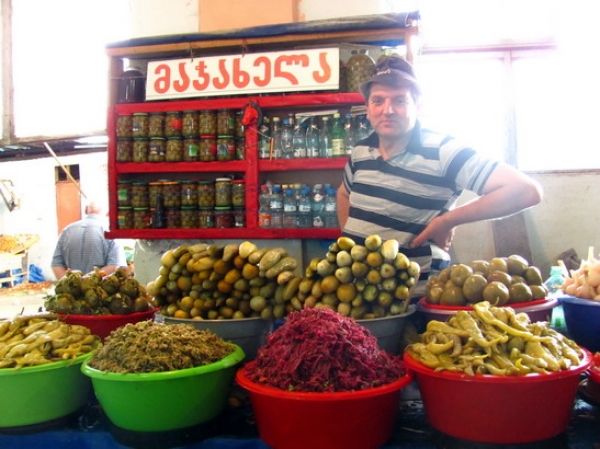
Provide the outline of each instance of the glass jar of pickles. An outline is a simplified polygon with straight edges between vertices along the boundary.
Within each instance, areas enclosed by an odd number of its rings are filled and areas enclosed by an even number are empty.
[[[198,228],[215,228],[214,217],[214,211],[212,207],[210,208],[199,208],[198,213]]]
[[[242,123],[243,112],[238,110],[235,114],[235,137],[238,138],[243,138],[245,135],[244,131],[245,131],[244,127]]]
[[[199,135],[217,135],[217,118],[215,110],[203,110],[199,112]]]
[[[182,160],[186,162],[191,162],[199,160],[199,138],[195,136],[186,136],[183,140]]]
[[[215,207],[232,207],[231,178],[217,178],[215,181]]]
[[[179,208],[168,208],[165,210],[166,224],[166,228],[172,229],[181,227],[181,212]]]
[[[166,158],[166,142],[165,138],[158,137],[150,138],[148,153],[148,162],[165,162]]]
[[[137,138],[133,140],[132,161],[138,163],[144,162],[148,162],[149,150],[149,139],[145,138]]]
[[[215,228],[232,228],[234,225],[234,221],[232,209],[231,207],[216,207],[214,211],[214,220]]]
[[[134,113],[132,117],[132,135],[134,138],[139,137],[148,137],[149,125],[149,114],[145,113]]]
[[[189,229],[198,227],[198,212],[197,207],[186,206],[182,206],[181,211],[181,228]]]
[[[230,161],[235,159],[235,142],[233,136],[226,136],[220,135],[217,139],[217,160],[222,162],[225,161]]]
[[[183,111],[182,118],[182,135],[187,136],[195,136],[199,135],[199,115],[198,111],[192,110]]]
[[[166,144],[165,158],[166,162],[178,162],[182,161],[183,157],[182,152],[183,154],[183,140],[179,137],[168,137]]]
[[[118,229],[132,229],[133,225],[133,207],[119,207],[117,213],[117,223]]]
[[[181,181],[180,185],[181,191],[181,207],[198,207],[198,197],[197,186],[195,182],[191,181]]]
[[[166,113],[164,131],[165,137],[180,137],[182,134],[182,117],[181,112],[177,111],[171,111]]]
[[[211,161],[215,161],[216,159],[217,148],[216,137],[213,135],[204,135],[200,137],[199,148],[199,155],[200,161],[206,162]]]
[[[173,181],[170,181],[162,183],[161,193],[163,198],[163,204],[165,208],[177,208],[181,207],[181,201],[180,186],[179,182]]]
[[[246,185],[245,180],[233,180],[231,186],[231,202],[233,207],[245,207],[246,202],[245,201]]]
[[[149,115],[148,137],[164,137],[165,113],[161,112],[154,112]]]
[[[121,138],[125,137],[129,138],[133,137],[132,134],[132,114],[121,114],[117,115],[116,122],[116,134],[117,138],[121,137]]]
[[[242,228],[245,227],[246,221],[246,212],[244,207],[234,207],[233,210],[234,223],[234,227],[238,228]]]
[[[131,207],[149,207],[148,187],[148,183],[144,182],[133,182],[131,188]]]
[[[235,114],[234,110],[224,108],[217,111],[217,135],[235,135]]]
[[[131,206],[131,199],[132,181],[119,181],[117,184],[117,207],[127,207]]]
[[[156,181],[148,183],[148,191],[149,203],[150,207],[154,207],[157,205],[158,197],[162,195],[162,187],[163,181]]]
[[[150,227],[150,209],[147,207],[140,208],[133,208],[133,229],[145,229]]]
[[[201,208],[213,208],[215,205],[215,185],[214,181],[208,180],[198,181],[197,189],[198,199],[198,206]]]
[[[246,142],[244,138],[239,138],[235,139],[235,159],[238,160],[245,160],[246,146]]]
[[[116,148],[116,162],[133,162],[133,140],[130,138],[118,138]]]

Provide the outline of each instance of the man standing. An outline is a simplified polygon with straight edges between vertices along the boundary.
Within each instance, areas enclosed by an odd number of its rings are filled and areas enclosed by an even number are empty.
[[[508,216],[539,203],[543,197],[541,187],[529,177],[507,164],[489,159],[453,138],[421,127],[418,117],[421,95],[421,90],[410,64],[400,57],[390,56],[378,63],[374,76],[360,87],[365,100],[368,118],[375,132],[356,144],[344,171],[343,180],[337,194],[339,222],[344,235],[351,237],[358,243],[370,234],[379,234],[384,240],[394,238],[400,242],[402,252],[421,266],[421,281],[413,291],[413,297],[423,296],[426,278],[451,264],[449,252],[455,227],[466,223]],[[464,189],[479,195],[476,199],[459,207],[455,203]]]
[[[127,266],[124,249],[115,241],[106,239],[104,233],[107,227],[104,208],[96,200],[90,200],[86,205],[84,218],[69,225],[60,234],[53,256],[51,265],[57,279],[62,278],[68,270],[78,270],[85,274],[97,267],[106,274],[110,274],[118,268]]]

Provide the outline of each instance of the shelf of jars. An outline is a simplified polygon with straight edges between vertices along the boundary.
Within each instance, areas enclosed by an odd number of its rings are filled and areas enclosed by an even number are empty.
[[[146,162],[119,161],[118,146],[119,125],[116,117],[144,114],[210,110],[226,110],[240,111],[249,103],[257,104],[264,115],[295,113],[306,111],[330,110],[338,107],[349,108],[363,103],[362,95],[355,93],[328,92],[324,93],[297,93],[229,98],[197,99],[178,101],[117,104],[113,106],[108,120],[109,188],[111,195],[109,217],[111,231],[106,234],[109,238],[170,239],[174,238],[191,239],[239,239],[282,239],[289,238],[312,239],[335,239],[341,234],[338,228],[262,228],[258,226],[257,209],[260,183],[271,173],[302,172],[326,170],[340,170],[346,165],[346,157],[282,159],[259,159],[257,148],[258,137],[255,126],[247,127],[244,133],[245,147],[242,158],[238,160]],[[245,180],[245,198],[246,210],[241,227],[234,224],[223,227],[182,227],[154,228],[149,217],[144,218],[144,224],[134,223],[123,224],[117,199],[120,183],[125,182],[133,183],[140,182],[152,183],[158,181],[177,182],[196,182],[221,177],[228,177]],[[156,204],[149,203],[148,207],[150,216]]]

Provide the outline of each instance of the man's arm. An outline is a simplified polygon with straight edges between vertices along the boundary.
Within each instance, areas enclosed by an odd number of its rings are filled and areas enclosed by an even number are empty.
[[[350,206],[349,199],[349,194],[343,182],[338,189],[337,194],[337,208],[338,220],[340,228],[343,229],[348,219],[349,215],[349,210]]]
[[[500,163],[494,170],[485,184],[481,196],[432,220],[422,233],[415,237],[411,243],[412,248],[418,246],[429,240],[433,241],[441,247],[447,250],[450,245],[454,228],[462,224],[508,216],[538,204],[542,199],[543,195],[541,186],[528,176],[507,164]]]
[[[52,269],[55,276],[57,280],[61,279],[66,273],[67,271],[67,267],[59,266],[52,266]]]

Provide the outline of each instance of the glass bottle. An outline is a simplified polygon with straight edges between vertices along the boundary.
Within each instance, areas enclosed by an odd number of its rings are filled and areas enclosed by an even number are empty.
[[[287,118],[283,120],[283,126],[281,136],[282,158],[285,159],[290,159],[294,157],[293,142],[293,118]]]
[[[320,157],[332,157],[333,151],[332,146],[330,125],[329,121],[329,117],[325,116],[322,119],[322,123],[319,134],[319,153]]]
[[[319,147],[320,147],[319,138],[319,130],[316,117],[312,115],[309,120],[308,126],[306,132],[307,157],[312,157],[314,158],[319,157],[320,152]]]
[[[282,153],[282,128],[281,119],[278,117],[273,117],[271,124],[271,137],[272,141],[271,144],[272,150],[271,154],[273,159],[281,159],[283,154]]]
[[[347,113],[345,116],[344,125],[344,150],[347,155],[351,154],[353,148],[355,144],[354,119],[351,113]]]
[[[305,124],[299,120],[296,120],[293,131],[293,158],[303,158],[307,157],[307,149],[306,128]]]
[[[334,113],[331,128],[331,138],[332,156],[336,157],[345,156],[344,139],[344,127],[339,113]]]

